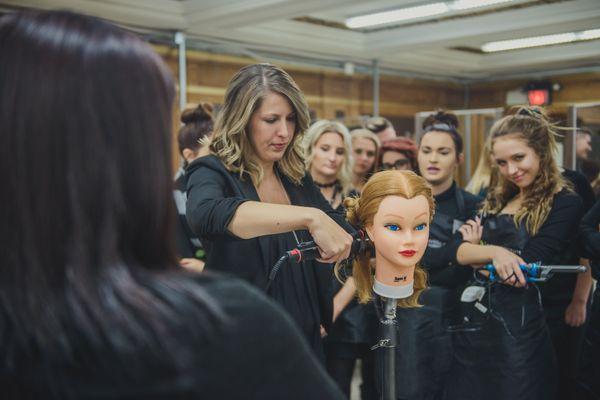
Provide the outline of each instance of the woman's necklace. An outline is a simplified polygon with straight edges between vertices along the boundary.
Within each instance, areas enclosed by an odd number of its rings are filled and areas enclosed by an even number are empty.
[[[314,184],[320,188],[328,188],[336,186],[339,182],[337,179],[336,180],[330,183],[321,183],[317,181],[313,180]]]

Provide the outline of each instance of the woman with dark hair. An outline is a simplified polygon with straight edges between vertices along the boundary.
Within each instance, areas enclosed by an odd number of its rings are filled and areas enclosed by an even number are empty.
[[[462,265],[494,264],[500,284],[485,285],[471,295],[469,312],[465,317],[475,329],[456,332],[454,343],[454,361],[452,369],[452,385],[448,385],[449,399],[554,399],[557,395],[558,377],[555,353],[544,310],[557,304],[541,303],[541,299],[559,280],[552,280],[542,285],[526,282],[520,265],[540,261],[543,265],[564,264],[564,258],[576,234],[583,207],[582,199],[570,189],[570,185],[562,175],[555,160],[557,128],[550,122],[542,109],[535,107],[521,107],[496,122],[491,129],[491,152],[498,169],[498,183],[490,188],[481,210],[484,214],[482,236],[483,244],[461,243],[456,253],[456,261]],[[479,225],[479,221],[470,221],[473,228]]]
[[[0,365],[3,399],[125,398],[307,398],[342,398],[282,311],[254,289],[241,282],[182,270],[178,267],[172,237],[173,211],[170,148],[171,111],[174,86],[169,70],[151,48],[135,36],[98,19],[65,12],[23,12],[0,17],[0,162],[0,179],[5,187],[0,193],[0,265],[0,303],[2,350]]]
[[[399,137],[384,141],[383,140],[380,152],[379,164],[380,170],[410,170],[416,173],[417,164],[416,160],[417,148],[414,141],[406,137]]]
[[[178,254],[182,266],[199,271],[203,271],[205,259],[205,252],[200,241],[190,228],[186,218],[186,180],[185,169],[190,162],[209,153],[205,142],[209,139],[214,127],[212,112],[212,105],[205,103],[201,103],[197,107],[184,110],[181,115],[180,120],[184,124],[179,130],[177,138],[179,151],[183,159],[183,165],[176,174],[174,191],[173,193],[178,215],[176,227],[176,241]]]
[[[323,265],[347,258],[353,238],[341,227],[351,230],[341,213],[334,210],[305,170],[305,155],[302,140],[309,123],[309,109],[303,94],[289,74],[272,64],[255,64],[244,67],[235,74],[228,85],[223,106],[217,118],[208,156],[197,159],[189,165],[187,216],[193,231],[199,235],[207,251],[206,269],[225,271],[243,278],[264,290],[285,308],[296,322],[318,356],[324,358],[321,340],[321,325],[327,329],[331,323],[333,306],[330,290],[331,278],[330,269]],[[276,275],[271,275],[272,268],[286,252],[309,240],[314,240],[319,249],[319,260],[302,260],[302,265],[284,265]]]

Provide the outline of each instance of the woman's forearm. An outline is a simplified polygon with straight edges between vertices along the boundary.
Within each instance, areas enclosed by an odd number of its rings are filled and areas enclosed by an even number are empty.
[[[593,282],[592,277],[589,261],[586,259],[580,259],[580,263],[587,266],[587,272],[578,274],[575,287],[573,294],[572,301],[584,304],[587,303],[591,290]]]
[[[498,250],[500,247],[492,245],[478,245],[467,242],[464,242],[458,247],[456,259],[462,265],[485,264],[491,262],[496,255]]]
[[[237,209],[233,217],[228,226],[228,230],[234,235],[243,239],[250,239],[256,237],[293,231],[293,230],[308,229],[321,217],[326,216],[325,213],[315,208],[289,205],[275,204],[252,201],[248,201],[241,204]]]
[[[353,277],[348,277],[343,286],[338,293],[334,296],[333,303],[333,322],[335,322],[337,318],[352,300],[356,294],[356,288],[355,283]]]

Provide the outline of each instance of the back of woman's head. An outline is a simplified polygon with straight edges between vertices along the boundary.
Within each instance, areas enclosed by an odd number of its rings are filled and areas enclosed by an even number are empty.
[[[261,181],[264,173],[261,166],[253,160],[251,143],[249,137],[249,128],[251,117],[260,107],[264,98],[270,93],[275,93],[281,95],[288,100],[294,114],[295,122],[295,128],[294,135],[283,157],[278,163],[280,170],[294,182],[298,184],[304,175],[304,164],[302,138],[310,123],[309,108],[304,96],[295,82],[289,74],[282,69],[270,64],[263,63],[245,66],[236,73],[230,81],[227,88],[223,105],[216,120],[214,132],[210,145],[210,149],[225,165],[229,170],[243,174],[248,173],[255,184]]]
[[[196,153],[202,145],[203,140],[211,134],[214,128],[213,115],[213,106],[207,103],[200,103],[197,107],[184,110],[181,115],[180,120],[184,124],[180,129],[177,137],[179,150],[182,155],[184,149],[189,149]]]
[[[441,110],[438,110],[437,112],[428,116],[422,123],[423,134],[421,138],[430,132],[442,132],[450,135],[454,143],[457,159],[463,151],[463,141],[461,136],[458,132],[459,122],[457,117],[455,114]]]
[[[0,240],[2,247],[0,278],[0,307],[23,347],[34,346],[40,353],[50,348],[54,354],[67,354],[86,340],[111,342],[114,348],[135,348],[156,340],[159,327],[167,338],[165,319],[177,313],[157,301],[153,291],[139,282],[154,272],[176,267],[171,235],[173,213],[170,148],[171,110],[174,87],[168,69],[150,47],[134,36],[106,22],[68,12],[26,12],[7,15],[0,19],[0,176],[4,188],[0,193]],[[73,324],[84,337],[75,340],[64,333]],[[145,319],[144,324],[136,323],[135,319]]]

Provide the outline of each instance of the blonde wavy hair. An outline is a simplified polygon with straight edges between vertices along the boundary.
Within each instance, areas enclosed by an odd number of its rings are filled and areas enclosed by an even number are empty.
[[[491,129],[491,149],[493,154],[494,141],[502,136],[512,135],[525,141],[528,147],[534,150],[540,161],[539,172],[532,183],[524,191],[524,197],[521,208],[514,214],[514,221],[517,226],[524,222],[529,235],[536,235],[546,220],[553,204],[554,195],[564,188],[571,190],[571,185],[563,177],[554,158],[557,149],[558,128],[554,123],[550,122],[544,110],[539,107],[517,106],[511,110],[512,114],[504,117],[494,123]],[[498,173],[498,182],[490,188],[481,210],[485,213],[496,214],[502,210],[506,205],[520,190],[517,186]]]
[[[287,98],[294,112],[295,118],[295,129],[293,137],[281,160],[276,162],[277,168],[294,183],[299,185],[305,174],[304,165],[304,153],[301,140],[310,123],[309,108],[304,96],[295,82],[287,72],[271,64],[263,63],[245,66],[236,73],[228,84],[223,105],[218,114],[210,144],[210,151],[221,160],[228,170],[238,173],[242,180],[247,172],[255,186],[259,185],[265,175],[261,166],[256,160],[255,153],[249,137],[250,133],[250,121],[252,116],[259,108],[266,95],[270,93],[277,93]]]
[[[372,225],[375,216],[383,199],[389,196],[400,196],[407,199],[411,199],[423,194],[428,202],[431,222],[435,212],[435,204],[430,185],[421,177],[411,171],[388,170],[376,173],[369,179],[363,188],[360,197],[352,197],[345,199],[346,217],[351,224],[364,230],[368,226]],[[371,258],[375,256],[374,248],[370,248],[364,253],[357,256],[353,262],[352,269],[352,275],[356,283],[358,299],[362,303],[366,303],[372,299],[372,289],[374,282],[374,271],[370,263]],[[416,307],[420,306],[418,302],[419,296],[427,286],[427,275],[424,269],[417,265],[414,274],[414,293],[409,298],[398,300],[399,307]],[[338,263],[334,269],[339,280],[342,265]]]
[[[309,171],[315,156],[313,150],[321,136],[326,133],[336,133],[340,135],[344,144],[344,161],[338,173],[337,178],[342,188],[342,194],[346,196],[352,187],[352,174],[353,168],[352,143],[349,131],[342,123],[336,121],[324,120],[318,120],[310,126],[304,137],[303,145],[306,156],[305,166],[307,171]]]
[[[482,190],[490,188],[490,183],[493,174],[497,173],[497,168],[492,164],[491,153],[491,149],[492,135],[490,134],[486,139],[475,170],[469,182],[465,188],[466,191],[476,195],[478,195]]]

